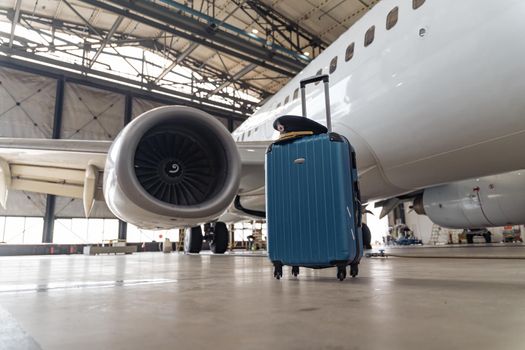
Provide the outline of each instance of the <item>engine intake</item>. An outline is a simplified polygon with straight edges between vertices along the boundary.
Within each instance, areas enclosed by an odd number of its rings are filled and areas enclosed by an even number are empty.
[[[160,125],[148,131],[141,139],[136,150],[134,160],[135,173],[140,184],[149,194],[162,202],[184,206],[201,204],[214,197],[226,183],[228,171],[228,161],[220,140],[209,130],[205,129],[201,131],[200,135],[190,128],[174,123],[169,123],[165,125]]]
[[[233,201],[238,189],[240,178],[241,164],[236,145],[227,129],[215,118],[204,112],[193,108],[181,106],[167,106],[148,111],[135,119],[120,133],[110,149],[105,171],[104,192],[109,208],[120,218],[139,226],[161,228],[193,225],[215,219],[223,213]]]

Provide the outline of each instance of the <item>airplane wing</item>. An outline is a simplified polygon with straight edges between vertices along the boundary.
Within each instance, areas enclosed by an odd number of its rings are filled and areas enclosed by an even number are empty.
[[[85,216],[89,216],[95,200],[104,200],[102,189],[103,183],[103,173],[107,154],[112,141],[57,140],[43,139],[32,139],[0,138],[0,204],[5,207],[9,190],[18,190],[83,199]],[[240,192],[246,192],[257,187],[264,186],[264,154],[270,142],[243,142],[237,144],[243,165],[243,171]]]
[[[85,215],[89,216],[94,200],[103,200],[102,189],[102,175],[107,155],[111,142],[105,141],[53,140],[47,139],[26,139],[0,138],[0,204],[5,208],[9,190],[17,190],[56,195],[74,198],[78,198],[83,200]]]

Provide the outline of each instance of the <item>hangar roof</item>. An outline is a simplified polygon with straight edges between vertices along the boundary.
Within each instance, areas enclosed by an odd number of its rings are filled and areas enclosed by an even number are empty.
[[[260,102],[277,91],[296,73],[380,0],[133,0],[9,0],[0,5],[0,54],[21,60],[30,60],[83,74],[101,77],[150,91],[159,91],[166,94],[178,94],[180,98],[208,100],[222,108],[230,107],[249,115]]]

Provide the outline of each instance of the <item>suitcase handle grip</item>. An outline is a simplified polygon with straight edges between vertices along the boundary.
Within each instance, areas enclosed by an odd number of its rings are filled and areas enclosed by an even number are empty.
[[[302,104],[302,115],[307,118],[306,109],[306,85],[318,82],[323,81],[324,85],[325,106],[326,110],[326,125],[329,133],[332,132],[331,117],[330,105],[329,88],[329,76],[325,74],[326,75],[319,75],[304,79],[300,81],[301,96]]]

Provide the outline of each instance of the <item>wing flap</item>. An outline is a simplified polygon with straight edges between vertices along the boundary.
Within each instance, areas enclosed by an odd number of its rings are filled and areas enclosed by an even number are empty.
[[[35,180],[55,183],[59,183],[79,185],[83,185],[84,181],[84,175],[85,171],[76,169],[59,168],[55,167],[37,166],[11,164],[10,166],[12,178],[27,180]]]
[[[87,218],[91,212],[95,201],[102,198],[100,180],[110,142],[57,140],[17,139],[10,139],[0,138],[0,204],[5,208],[9,190],[17,190],[62,196],[83,199],[84,213]]]
[[[74,184],[56,183],[51,182],[34,180],[22,179],[16,179],[12,179],[11,189],[24,191],[63,196],[81,199],[83,198],[83,186],[75,185]]]
[[[9,189],[55,195],[81,199],[83,200],[84,210],[85,217],[88,217],[93,207],[95,199],[102,197],[97,193],[99,189],[100,170],[93,165],[88,164],[85,170],[71,169],[55,167],[9,164],[4,160],[0,160],[0,168],[2,177],[0,179],[0,202],[4,208],[6,203]]]
[[[7,199],[8,193],[8,189],[11,185],[11,173],[9,165],[6,161],[0,158],[0,203],[4,209],[6,206]]]

